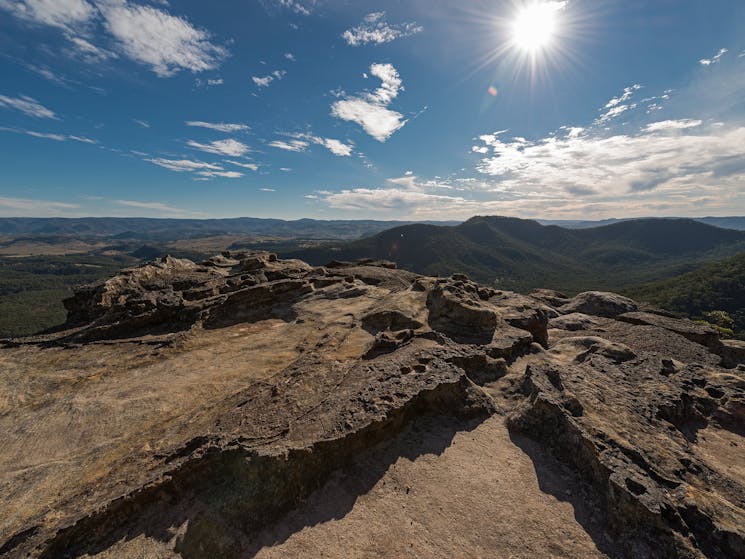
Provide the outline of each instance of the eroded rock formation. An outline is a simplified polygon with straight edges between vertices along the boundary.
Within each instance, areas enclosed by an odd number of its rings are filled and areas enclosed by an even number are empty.
[[[81,289],[67,301],[68,323],[56,333],[2,342],[0,363],[0,555],[14,557],[147,556],[214,557],[253,556],[253,538],[294,509],[359,454],[388,439],[418,418],[448,416],[471,425],[497,416],[515,433],[551,450],[594,507],[612,545],[599,555],[619,557],[745,557],[745,367],[742,348],[700,325],[667,316],[612,293],[589,292],[571,299],[546,289],[524,296],[478,285],[462,275],[435,279],[397,270],[391,262],[335,262],[321,269],[266,253],[223,254],[200,264],[166,257]],[[490,518],[472,519],[489,529]],[[520,503],[504,503],[520,515]]]

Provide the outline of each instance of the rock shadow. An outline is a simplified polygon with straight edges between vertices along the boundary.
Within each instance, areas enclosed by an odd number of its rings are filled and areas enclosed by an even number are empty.
[[[72,558],[104,552],[113,546],[144,536],[170,546],[185,559],[251,558],[265,546],[282,542],[303,528],[343,517],[351,511],[357,499],[371,490],[400,456],[413,460],[425,454],[440,454],[450,445],[457,432],[474,429],[483,419],[461,419],[450,416],[426,413],[402,424],[396,421],[372,432],[359,432],[340,440],[317,443],[312,450],[291,451],[285,456],[253,456],[239,450],[216,450],[179,469],[168,482],[119,499],[102,510],[61,531],[40,556],[46,558]],[[365,474],[345,484],[345,494],[317,509],[306,510],[301,507],[311,495],[335,476],[342,476],[361,456],[368,457]],[[418,430],[435,421],[438,428],[428,428],[426,437],[417,436]],[[266,540],[275,526],[274,535]]]
[[[456,434],[474,430],[483,421],[478,419],[464,420],[448,416],[429,415],[417,419],[395,436],[372,447],[354,458],[348,465],[333,472],[326,483],[295,509],[276,522],[264,528],[251,542],[241,555],[241,559],[251,559],[264,548],[280,545],[302,530],[334,520],[340,520],[350,513],[360,497],[369,493],[400,457],[413,461],[424,455],[440,455],[450,446]]]
[[[576,471],[571,470],[557,459],[549,450],[536,441],[509,429],[509,439],[531,459],[535,470],[540,490],[562,502],[569,503],[573,508],[575,520],[579,523],[595,544],[599,550],[611,559],[622,559],[626,557],[619,545],[615,543],[606,530],[602,520],[604,516],[600,502],[592,493],[591,488],[579,476]]]

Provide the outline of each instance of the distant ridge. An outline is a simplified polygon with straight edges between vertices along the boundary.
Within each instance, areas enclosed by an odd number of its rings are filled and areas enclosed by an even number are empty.
[[[402,267],[422,274],[441,275],[464,272],[478,280],[509,289],[526,290],[545,285],[576,292],[594,286],[608,289],[672,276],[689,271],[702,263],[745,251],[745,232],[715,227],[692,219],[643,219],[624,221],[594,228],[568,229],[553,225],[542,225],[537,221],[497,216],[476,216],[457,226],[407,225],[384,231],[365,239],[288,253],[315,264],[322,264],[332,259],[349,260],[365,257],[394,260]]]
[[[286,220],[245,217],[218,219],[190,219],[115,217],[86,217],[82,218],[0,218],[0,235],[10,236],[21,235],[97,236],[112,237],[119,239],[138,239],[164,241],[188,238],[233,234],[238,234],[325,239],[353,239],[371,235],[386,229],[416,222],[410,221],[339,220],[318,220],[312,219]],[[458,221],[427,222],[443,225],[455,225]]]
[[[611,218],[602,220],[547,220],[539,219],[538,222],[544,225],[556,225],[567,228],[575,229],[595,227],[612,224],[624,221],[629,221],[649,218]],[[706,216],[708,217],[684,218],[675,217],[658,219],[689,219],[717,227],[745,231],[745,216],[736,216],[720,217]]]
[[[132,217],[32,218],[0,217],[0,236],[26,235],[101,236],[123,239],[171,240],[193,236],[240,234],[327,239],[354,239],[372,235],[391,228],[419,223],[437,225],[453,226],[463,223],[458,220],[440,221],[384,220],[320,220],[304,218],[296,220],[244,217],[237,218],[205,219],[148,218]],[[745,231],[745,217],[741,216],[726,217],[676,218],[641,218],[593,220],[548,220],[538,219],[533,221],[546,226],[553,225],[568,229],[586,229],[630,221],[645,221],[651,219],[667,219],[671,220],[686,219],[722,228]]]

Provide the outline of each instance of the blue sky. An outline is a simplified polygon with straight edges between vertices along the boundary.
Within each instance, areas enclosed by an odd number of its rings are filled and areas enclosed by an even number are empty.
[[[659,215],[745,215],[745,4],[740,0],[508,0],[504,1],[224,0],[218,2],[159,0],[0,0],[0,154],[0,216],[279,217],[283,218],[464,219],[479,213],[538,218],[596,218]],[[549,31],[541,27],[543,16],[552,18]]]

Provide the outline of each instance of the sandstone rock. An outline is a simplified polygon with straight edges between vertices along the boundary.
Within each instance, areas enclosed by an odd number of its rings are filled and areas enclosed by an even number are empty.
[[[718,333],[715,329],[708,325],[687,320],[658,315],[644,312],[629,312],[617,316],[616,319],[621,321],[639,325],[647,325],[656,326],[677,333],[694,342],[705,346],[713,352],[718,353],[721,346]]]
[[[530,293],[530,297],[531,297],[552,307],[557,308],[562,306],[570,302],[570,298],[563,293],[554,290],[546,289],[536,289]]]
[[[78,290],[66,303],[69,323],[59,332],[0,343],[0,557],[251,557],[256,533],[278,523],[354,459],[425,416],[457,418],[459,428],[470,429],[490,416],[504,414],[514,437],[549,450],[564,464],[559,474],[579,490],[571,499],[576,511],[587,510],[608,535],[592,535],[603,547],[595,556],[658,558],[745,557],[745,476],[742,471],[745,430],[745,365],[737,365],[740,345],[716,339],[706,326],[658,314],[634,312],[635,303],[614,294],[587,292],[567,302],[560,293],[541,291],[525,296],[478,285],[462,275],[445,278],[421,277],[384,262],[333,263],[321,269],[266,253],[225,253],[199,264],[166,257]],[[473,516],[445,484],[436,506],[438,515],[469,515],[468,522],[484,524],[484,537],[474,549],[494,557],[491,519]],[[539,476],[542,504],[553,487],[543,479],[548,462],[536,459],[530,475]],[[514,498],[505,504],[516,519],[526,512]],[[385,527],[408,538],[414,526]],[[301,531],[324,522],[313,515]],[[418,490],[402,479],[406,497]],[[567,501],[564,484],[557,502]],[[441,453],[448,443],[424,454]],[[553,316],[559,302],[564,316]]]
[[[721,340],[721,345],[720,354],[722,358],[722,366],[728,368],[734,368],[741,364],[745,364],[745,341],[739,340],[731,340]]]
[[[451,279],[438,284],[427,295],[427,307],[429,311],[429,323],[432,328],[447,335],[457,342],[488,344],[492,340],[498,324],[498,319],[495,310],[480,300],[477,290],[472,283]]]
[[[634,359],[637,355],[627,346],[620,343],[615,343],[596,336],[586,336],[582,337],[569,337],[558,340],[552,347],[549,352],[559,360],[570,361],[580,363],[586,360],[593,355],[600,355],[608,359],[614,363],[619,364]]]
[[[638,306],[633,300],[614,293],[595,291],[588,291],[577,295],[559,309],[563,314],[576,313],[581,313],[589,315],[607,317],[611,318],[624,313],[633,312],[637,310]]]
[[[571,313],[552,318],[549,322],[549,327],[570,331],[589,330],[599,326],[599,321],[595,318],[583,313]]]

